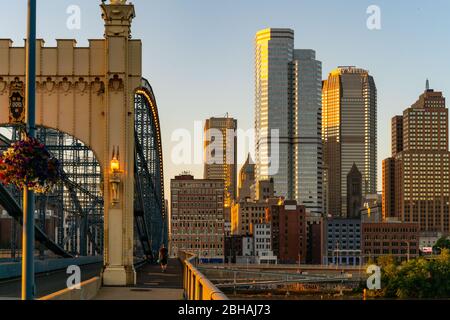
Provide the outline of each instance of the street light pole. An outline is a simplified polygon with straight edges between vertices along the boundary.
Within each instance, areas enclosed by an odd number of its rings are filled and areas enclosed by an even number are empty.
[[[410,259],[410,245],[409,241],[405,241],[403,242],[407,244],[407,261],[411,260]]]
[[[23,231],[22,248],[23,252],[22,257],[22,300],[30,300],[34,299],[35,292],[34,273],[34,244],[35,240],[34,227],[35,196],[33,191],[24,186],[23,195]],[[28,18],[27,35],[26,68],[26,127],[29,137],[35,137],[35,104],[36,70],[36,0],[28,0]]]

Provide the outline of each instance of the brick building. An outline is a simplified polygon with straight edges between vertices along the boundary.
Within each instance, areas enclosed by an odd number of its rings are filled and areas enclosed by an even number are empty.
[[[361,244],[364,263],[366,263],[370,260],[374,261],[377,257],[390,255],[400,261],[404,261],[408,259],[419,257],[419,223],[403,223],[397,220],[386,220],[388,221],[377,223],[362,223],[362,244]]]
[[[191,174],[182,174],[171,180],[171,196],[170,233],[171,245],[170,249],[171,255],[176,256],[179,250],[189,251],[199,255],[202,260],[217,262],[223,261],[224,255],[224,180],[202,179],[195,179]]]
[[[306,263],[307,253],[307,227],[305,206],[297,205],[296,200],[281,200],[276,204],[272,204],[267,211],[267,221],[271,224],[272,232],[272,247],[274,254],[279,258],[279,263],[290,264],[294,264],[298,263],[300,258],[301,263]]]

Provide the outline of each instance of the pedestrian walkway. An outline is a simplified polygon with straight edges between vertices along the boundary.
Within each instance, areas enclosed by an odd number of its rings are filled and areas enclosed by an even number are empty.
[[[165,273],[162,273],[159,265],[152,265],[148,264],[137,270],[137,282],[136,286],[130,287],[102,287],[94,300],[183,300],[182,263],[177,259],[169,259],[168,267]]]

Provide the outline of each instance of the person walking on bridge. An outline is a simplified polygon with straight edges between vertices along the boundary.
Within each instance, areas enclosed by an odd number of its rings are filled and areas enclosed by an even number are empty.
[[[167,247],[166,249],[163,243],[162,245],[159,252],[159,260],[161,267],[162,272],[166,272],[168,261],[168,252]]]

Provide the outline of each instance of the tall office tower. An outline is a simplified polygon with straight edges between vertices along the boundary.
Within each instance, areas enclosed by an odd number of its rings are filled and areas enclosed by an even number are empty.
[[[396,198],[395,200],[396,187],[395,180],[396,182],[395,172],[396,174],[395,165],[396,162],[394,157],[389,157],[391,158],[384,159],[382,163],[382,212],[383,220],[394,217],[399,217],[399,212],[396,211]]]
[[[251,187],[255,182],[255,166],[249,154],[247,160],[241,168],[239,172],[238,183],[238,201],[241,201],[251,197]]]
[[[256,181],[274,179],[275,194],[290,199],[294,199],[305,206],[308,211],[319,215],[323,212],[322,185],[322,168],[321,117],[321,62],[315,59],[315,52],[311,50],[294,50],[294,31],[290,29],[267,29],[257,32],[255,40],[255,147]],[[277,131],[279,144],[275,145]]]
[[[383,220],[390,218],[396,217],[398,218],[400,214],[399,212],[400,204],[398,200],[395,196],[396,192],[399,192],[398,178],[396,180],[396,161],[395,156],[403,150],[403,115],[396,115],[391,120],[391,157],[383,160],[382,165],[382,212]]]
[[[391,152],[392,156],[394,156],[399,152],[403,150],[403,116],[394,116],[391,121]]]
[[[197,254],[200,258],[218,262],[217,260],[223,259],[224,235],[224,183],[222,179],[209,180],[205,179],[196,179],[190,174],[184,173],[171,180],[171,208],[170,223],[171,227],[170,238],[170,252],[172,256],[177,256],[179,251],[188,251]]]
[[[362,195],[376,193],[377,182],[377,91],[373,77],[369,75],[368,71],[354,67],[339,67],[330,73],[327,80],[323,80],[322,97],[322,132],[324,167],[324,179],[327,184],[327,215],[345,217],[347,214],[347,177],[354,163],[362,176]]]
[[[321,96],[322,76],[322,67],[321,62],[315,59],[315,52],[312,50],[294,50],[294,62],[293,79],[296,82],[293,89],[294,95],[293,124],[294,122],[293,152],[291,161],[293,165],[292,171],[295,176],[294,185],[294,197],[300,205],[304,205],[308,212],[315,216],[321,216],[323,212],[323,185],[322,158],[321,121],[322,123],[321,106],[322,100]]]
[[[236,195],[237,189],[236,185],[237,141],[236,134],[237,124],[237,120],[228,117],[218,118],[213,117],[206,120],[204,128],[204,179],[220,179],[224,180],[225,190],[225,197],[224,202],[226,209],[231,206],[232,201],[236,199]]]
[[[450,154],[448,144],[448,110],[445,105],[445,99],[441,93],[427,88],[414,104],[403,112],[403,149],[392,156],[395,160],[394,168],[395,209],[404,222],[419,223],[421,232],[440,232],[448,235],[450,231],[449,227],[450,175]],[[386,184],[383,192],[386,196],[393,188],[391,184]]]

